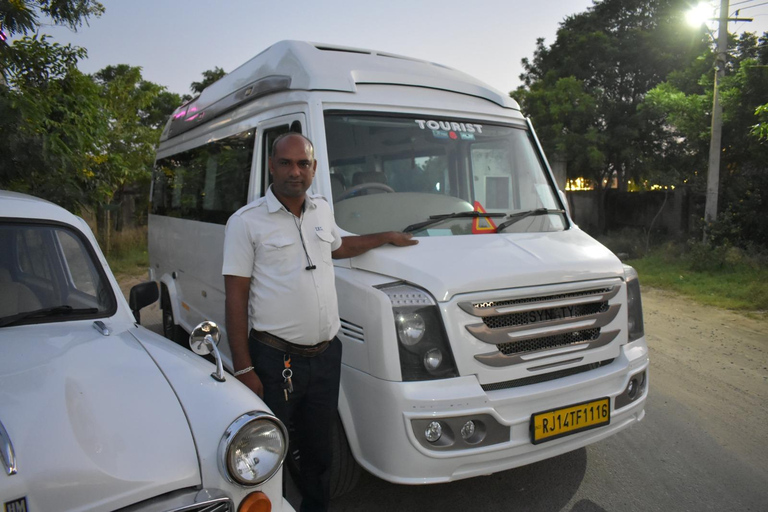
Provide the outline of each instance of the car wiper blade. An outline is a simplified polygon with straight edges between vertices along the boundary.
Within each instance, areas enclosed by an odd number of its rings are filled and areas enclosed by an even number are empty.
[[[403,231],[408,232],[416,231],[423,228],[436,224],[448,219],[455,218],[481,218],[504,217],[505,214],[497,212],[491,213],[475,211],[462,211],[448,214],[431,215],[428,220],[427,220],[407,226]]]
[[[532,210],[520,212],[508,215],[506,220],[498,225],[496,229],[497,233],[509,226],[527,217],[550,214],[564,214],[566,210],[558,209],[554,209],[541,208]]]
[[[74,308],[68,305],[61,305],[59,306],[51,307],[19,313],[0,320],[0,327],[4,327],[13,325],[30,318],[41,318],[53,316],[66,315],[92,314],[99,312],[98,308]]]

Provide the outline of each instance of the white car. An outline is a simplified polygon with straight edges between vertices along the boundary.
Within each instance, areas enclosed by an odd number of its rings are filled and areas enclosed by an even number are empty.
[[[0,505],[3,512],[124,511],[246,512],[294,510],[282,496],[282,465],[287,449],[287,431],[255,394],[223,371],[193,353],[137,325],[138,310],[158,299],[156,283],[144,283],[131,290],[130,306],[121,293],[90,229],[80,218],[51,203],[25,195],[0,191]],[[198,352],[215,351],[216,325],[204,322],[192,335],[193,348]]]

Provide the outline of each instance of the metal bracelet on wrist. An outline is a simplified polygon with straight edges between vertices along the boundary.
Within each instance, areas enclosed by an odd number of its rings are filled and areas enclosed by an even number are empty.
[[[236,377],[247,373],[255,369],[254,368],[253,366],[249,366],[249,367],[234,372],[234,376],[236,376]]]

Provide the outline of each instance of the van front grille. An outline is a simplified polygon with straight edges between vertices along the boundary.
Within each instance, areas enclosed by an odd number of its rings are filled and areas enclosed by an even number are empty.
[[[608,344],[618,335],[618,330],[607,331],[603,328],[615,319],[621,308],[621,304],[613,300],[619,292],[621,284],[611,286],[529,297],[502,299],[490,301],[462,302],[458,304],[463,311],[478,318],[478,322],[466,326],[467,331],[481,341],[495,347],[495,351],[474,356],[479,361],[492,367],[500,367],[529,362],[534,359],[536,353],[562,347],[577,346],[583,349],[594,348]]]

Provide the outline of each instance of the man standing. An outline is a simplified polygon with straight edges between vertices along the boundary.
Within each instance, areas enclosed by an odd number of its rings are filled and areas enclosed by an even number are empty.
[[[227,223],[224,250],[223,274],[225,278],[227,331],[236,376],[263,399],[277,417],[287,425],[292,424],[301,454],[302,511],[327,510],[330,498],[331,428],[337,413],[342,343],[335,337],[340,327],[332,258],[349,258],[388,243],[398,246],[418,244],[409,233],[390,232],[341,238],[329,205],[321,196],[307,195],[317,166],[311,141],[298,133],[289,133],[276,138],[268,165],[273,182],[266,195],[235,212]]]

